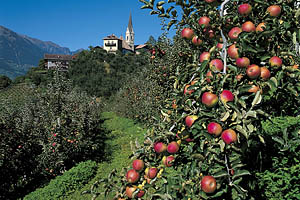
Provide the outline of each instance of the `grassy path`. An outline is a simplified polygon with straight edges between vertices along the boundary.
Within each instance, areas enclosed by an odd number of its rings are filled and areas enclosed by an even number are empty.
[[[105,119],[104,126],[107,129],[112,132],[109,134],[110,139],[107,144],[110,146],[111,152],[111,158],[109,158],[110,162],[104,162],[99,164],[98,170],[96,176],[86,185],[80,190],[79,190],[63,199],[77,200],[88,199],[88,200],[92,199],[92,195],[89,194],[81,195],[81,191],[89,190],[94,183],[102,178],[107,176],[113,169],[117,169],[118,172],[120,172],[122,168],[127,167],[132,161],[128,158],[132,153],[130,145],[131,140],[133,142],[137,139],[142,144],[145,131],[142,127],[138,125],[131,120],[126,118],[118,117],[115,113],[103,113],[103,118]],[[104,199],[112,199],[110,198],[106,198],[102,195],[100,195],[96,198],[97,200]],[[100,186],[97,192],[102,192]]]

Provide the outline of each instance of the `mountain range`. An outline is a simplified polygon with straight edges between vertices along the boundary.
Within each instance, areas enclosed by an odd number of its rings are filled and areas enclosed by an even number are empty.
[[[76,52],[71,52],[69,48],[62,47],[50,41],[42,41],[25,35],[19,34],[7,28],[0,25],[0,75],[5,75],[12,79],[18,76],[24,75],[30,68],[38,66],[39,61],[44,57],[44,54],[61,54],[70,55]]]

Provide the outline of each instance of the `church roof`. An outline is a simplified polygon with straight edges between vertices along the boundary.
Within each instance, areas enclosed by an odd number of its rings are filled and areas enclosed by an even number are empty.
[[[130,46],[129,46],[125,40],[122,40],[122,48],[128,50],[132,50]]]
[[[129,23],[128,21],[128,27],[127,27],[129,31],[129,32],[133,32],[132,18],[131,13],[130,11]]]

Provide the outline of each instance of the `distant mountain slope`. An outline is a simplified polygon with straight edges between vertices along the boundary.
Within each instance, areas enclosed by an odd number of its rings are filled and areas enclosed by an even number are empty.
[[[33,67],[38,65],[39,60],[42,59],[45,53],[52,54],[71,54],[71,50],[65,47],[61,47],[53,42],[46,42],[23,35],[14,32],[0,25],[0,74],[5,75],[13,79],[18,76],[23,75],[27,72],[29,68]]]

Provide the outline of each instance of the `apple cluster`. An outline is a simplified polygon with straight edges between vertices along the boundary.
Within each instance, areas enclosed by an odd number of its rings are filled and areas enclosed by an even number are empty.
[[[251,133],[255,134],[259,127],[256,126],[257,118],[263,111],[258,108],[264,92],[268,90],[267,85],[276,78],[278,71],[282,71],[286,64],[285,58],[277,49],[264,55],[264,59],[257,53],[249,51],[245,46],[249,42],[245,38],[254,36],[252,41],[256,41],[260,44],[257,38],[264,38],[268,44],[262,47],[270,46],[267,39],[272,36],[264,37],[272,27],[272,23],[278,20],[282,13],[283,4],[273,5],[266,3],[262,6],[251,1],[231,1],[226,8],[230,14],[223,18],[216,9],[222,1],[212,0],[204,0],[194,4],[197,8],[193,19],[184,21],[182,30],[178,32],[180,36],[176,38],[182,46],[177,48],[173,56],[179,55],[178,59],[166,56],[172,63],[176,68],[174,89],[167,100],[168,104],[166,109],[173,108],[164,114],[163,125],[152,132],[144,143],[143,156],[136,156],[145,160],[133,160],[133,169],[128,170],[126,176],[127,184],[126,193],[129,198],[142,197],[147,190],[146,198],[152,191],[146,189],[159,179],[158,185],[162,184],[164,175],[168,178],[168,171],[179,171],[184,179],[180,184],[184,185],[189,182],[193,182],[194,189],[186,190],[183,185],[176,194],[180,196],[182,192],[195,192],[194,196],[206,198],[218,198],[222,192],[234,191],[234,187],[228,190],[228,186],[237,186],[236,192],[243,191],[242,186],[238,186],[242,176],[251,175],[241,159],[244,144],[253,138],[249,137]],[[265,16],[253,18],[260,7],[264,7]],[[186,46],[190,47],[186,52],[190,55],[188,60],[184,55]],[[197,170],[188,170],[193,164]],[[157,52],[152,51],[152,56]],[[247,194],[242,198],[247,199]],[[193,173],[194,178],[189,177]],[[182,168],[186,171],[181,173]],[[208,10],[200,10],[204,8]]]

